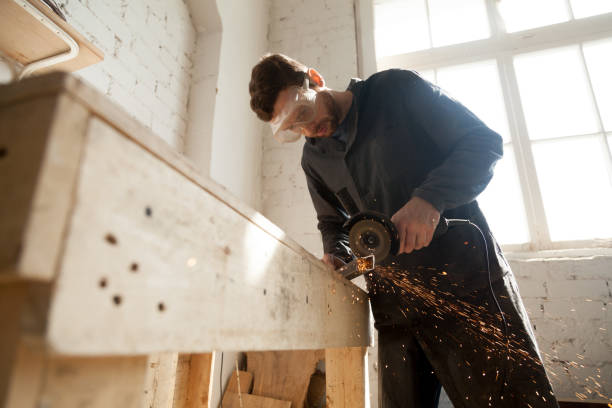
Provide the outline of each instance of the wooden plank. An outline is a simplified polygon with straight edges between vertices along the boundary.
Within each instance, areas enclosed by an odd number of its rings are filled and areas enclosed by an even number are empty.
[[[225,204],[296,252],[308,258],[310,262],[319,263],[321,262],[289,237],[278,227],[256,211],[231,194],[227,189],[208,178],[202,176],[195,166],[184,156],[178,152],[162,139],[154,134],[107,97],[74,76],[64,73],[52,73],[52,74],[26,79],[17,84],[0,85],[0,106],[13,104],[17,101],[30,99],[50,94],[67,93],[88,109],[91,113],[158,158]]]
[[[8,396],[11,382],[11,378],[18,351],[21,321],[21,313],[27,292],[26,284],[18,283],[0,285],[0,334],[0,374],[0,406],[6,401]]]
[[[44,342],[38,338],[22,337],[20,343],[11,377],[10,388],[5,408],[38,408],[40,394],[43,387],[45,369],[47,362],[47,357]]]
[[[147,360],[146,356],[126,357],[62,357],[56,356],[49,358],[45,377],[44,386],[38,403],[44,402],[45,406],[68,408],[106,408],[111,407],[140,408],[143,403],[145,380],[147,368]]]
[[[5,194],[0,207],[0,279],[15,277],[49,281],[53,278],[61,250],[66,223],[73,203],[73,191],[78,171],[80,156],[89,114],[87,110],[67,95],[45,97],[12,105],[0,106],[0,159],[0,188]]]
[[[174,407],[178,408],[183,407],[187,404],[185,402],[187,398],[189,375],[192,354],[180,354],[179,353],[177,363],[175,384],[174,397]]]
[[[178,353],[166,352],[164,353],[156,353],[149,355],[147,363],[147,373],[145,379],[144,406],[160,408],[170,408],[173,406],[178,358]]]
[[[245,371],[239,371],[239,372],[235,370],[229,379],[228,384],[225,389],[225,392],[229,392],[238,393],[239,391],[244,394],[251,393],[251,389],[253,384],[253,374],[249,372]],[[241,383],[239,388],[238,383]]]
[[[224,203],[99,120],[91,119],[75,199],[76,204],[69,230],[49,322],[48,335],[51,347],[60,352],[91,354],[133,354],[169,350],[181,352],[204,352],[215,349],[251,350],[274,349],[318,349],[330,346],[361,345],[369,343],[368,304],[362,291],[336,274],[332,274],[322,263],[298,254]],[[81,309],[85,303],[90,316],[84,316]]]
[[[222,404],[222,408],[291,408],[291,401],[284,401],[250,394],[226,393],[224,396]]]
[[[177,369],[177,375],[174,402],[174,408],[184,408],[209,407],[210,387],[211,383],[210,379],[212,367],[212,353],[204,353],[202,354],[184,354],[179,357],[179,363]]]
[[[79,185],[101,182],[111,195],[112,199],[92,185],[83,187],[81,194],[68,188],[57,196],[70,197],[67,203],[82,202],[72,221],[78,221],[56,245],[58,249],[72,242],[71,257],[79,257],[80,246],[85,245],[94,265],[84,257],[78,262],[62,259],[61,271],[70,270],[76,280],[60,291],[67,307],[78,315],[82,303],[92,295],[99,300],[98,307],[106,311],[100,315],[108,326],[90,330],[85,327],[79,328],[86,336],[77,340],[90,349],[86,353],[148,353],[172,349],[181,352],[202,352],[230,346],[220,340],[235,339],[235,349],[281,349],[298,347],[304,349],[344,346],[348,337],[352,346],[369,344],[367,303],[363,292],[330,271],[318,260],[290,239],[278,228],[213,182],[200,176],[186,160],[98,93],[72,78],[62,74],[25,80],[21,84],[0,87],[0,106],[5,107],[46,95],[60,94],[70,96],[113,128],[97,123],[97,128],[104,129],[100,138],[91,136],[89,141],[108,145],[101,161],[86,166],[98,154],[95,146],[89,148],[82,161],[84,167],[104,167],[91,179],[85,179],[81,170]],[[186,320],[163,300],[169,292],[162,289],[162,279],[183,289],[171,292],[201,326],[195,331],[183,324]],[[105,240],[110,217],[120,224],[118,231],[126,230],[128,239],[112,249]],[[135,258],[150,258],[149,250],[154,255],[151,260],[161,259],[152,272],[123,274],[126,268],[131,269]],[[162,204],[162,217],[156,212],[151,223],[141,219],[145,205]],[[97,205],[105,206],[88,232],[87,211],[97,212]],[[109,340],[107,335],[118,321],[127,328]],[[246,320],[233,308],[238,303],[256,318]],[[51,255],[36,258],[40,264],[53,265],[56,261]],[[69,327],[82,320],[65,316],[60,319]],[[126,288],[138,295],[123,304]],[[141,319],[137,309],[125,314],[136,303],[146,318]],[[161,256],[171,247],[180,248],[169,257]],[[140,170],[133,174],[118,167],[132,168],[135,164]],[[69,349],[70,344],[57,341],[54,346]],[[87,244],[75,232],[91,236]],[[129,209],[119,202],[110,202],[119,199],[130,203]],[[61,336],[70,337],[76,334],[72,329]],[[213,214],[214,228],[210,217],[202,217],[203,213]],[[155,181],[159,175],[165,181],[160,184]],[[81,293],[71,300],[69,293]],[[132,163],[132,152],[139,158]],[[206,312],[213,317],[208,324]],[[141,336],[149,341],[139,344]],[[150,177],[141,171],[153,171]],[[65,123],[61,117],[53,122]],[[192,307],[206,311],[196,313]],[[284,324],[288,317],[293,325]],[[122,153],[125,146],[131,154]],[[287,336],[286,331],[299,330]],[[142,176],[148,181],[141,186]],[[59,316],[61,310],[53,306]],[[221,292],[232,292],[232,297]],[[90,190],[95,190],[88,200]]]
[[[46,145],[46,138],[55,112],[56,98],[52,97],[46,97],[10,106],[0,107],[0,190],[3,191],[0,208],[0,274],[4,275],[15,272],[21,255],[21,248],[23,237],[42,163]],[[32,120],[32,112],[36,112],[36,120]]]
[[[325,349],[326,373],[326,399],[328,408],[342,408],[365,407],[367,397],[366,393],[367,369],[367,348],[363,347],[348,347],[344,348]]]
[[[0,50],[6,55],[23,65],[48,57],[69,51],[69,47],[50,30],[16,3],[10,0],[1,0],[0,5],[0,19],[2,23],[2,30],[0,34]],[[55,70],[74,71],[98,62],[103,59],[102,51],[89,42],[77,31],[53,12],[40,0],[27,0],[36,8],[71,36],[76,41],[80,48],[77,58],[35,72],[39,74]]]
[[[310,379],[316,368],[317,362],[324,359],[324,351],[306,350],[291,351],[247,352],[247,370],[253,374],[254,381],[252,394],[291,401],[293,407],[303,407],[306,399]]]

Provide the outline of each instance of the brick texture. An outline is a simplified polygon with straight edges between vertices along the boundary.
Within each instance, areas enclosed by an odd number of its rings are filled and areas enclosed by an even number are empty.
[[[68,22],[105,53],[104,61],[76,73],[122,107],[131,115],[179,151],[183,151],[187,120],[187,107],[191,82],[191,71],[196,35],[186,4],[179,0],[162,1],[158,0],[139,1],[117,0],[58,0],[58,4],[66,15]]]

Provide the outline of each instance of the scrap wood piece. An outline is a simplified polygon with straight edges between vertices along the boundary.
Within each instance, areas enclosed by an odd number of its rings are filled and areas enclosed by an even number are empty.
[[[250,394],[253,381],[253,376],[250,372],[244,371],[234,371],[231,376],[229,380],[228,384],[225,390],[226,394],[228,392],[239,393],[238,379],[237,372],[239,375],[240,393],[245,394]]]
[[[200,354],[180,354],[177,366],[173,408],[184,408],[207,407],[209,399],[210,376],[212,367],[212,353],[204,353]]]
[[[366,380],[367,372],[366,368],[367,360],[367,347],[345,347],[343,348],[334,348],[326,349],[325,353],[326,371],[326,406],[330,408],[348,408],[365,406],[366,396]]]
[[[249,394],[241,394],[230,392],[226,392],[222,402],[222,408],[292,408],[291,401],[287,401]],[[240,399],[242,399],[242,406],[241,404]]]
[[[281,351],[247,352],[247,370],[252,373],[254,382],[252,394],[291,401],[293,408],[303,408],[306,398],[310,379],[316,368],[317,363],[324,358],[324,350],[293,350],[291,351]]]

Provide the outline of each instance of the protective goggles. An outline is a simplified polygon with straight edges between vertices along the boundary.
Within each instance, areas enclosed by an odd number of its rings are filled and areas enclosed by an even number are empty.
[[[309,88],[309,80],[307,75],[302,87],[295,87],[289,88],[288,94],[284,108],[270,123],[274,137],[278,141],[282,143],[294,142],[298,140],[303,133],[304,129],[312,122],[315,116],[315,104],[316,92]]]

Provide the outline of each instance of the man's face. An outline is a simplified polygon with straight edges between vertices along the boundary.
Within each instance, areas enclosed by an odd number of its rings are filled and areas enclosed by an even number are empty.
[[[314,106],[315,114],[313,118],[309,123],[300,126],[297,130],[307,137],[313,138],[328,137],[332,135],[339,125],[340,113],[340,108],[333,98],[331,94],[328,90],[318,90],[317,93]],[[279,113],[283,111],[290,93],[290,89],[288,88],[280,92],[275,103],[274,108],[273,121]]]

